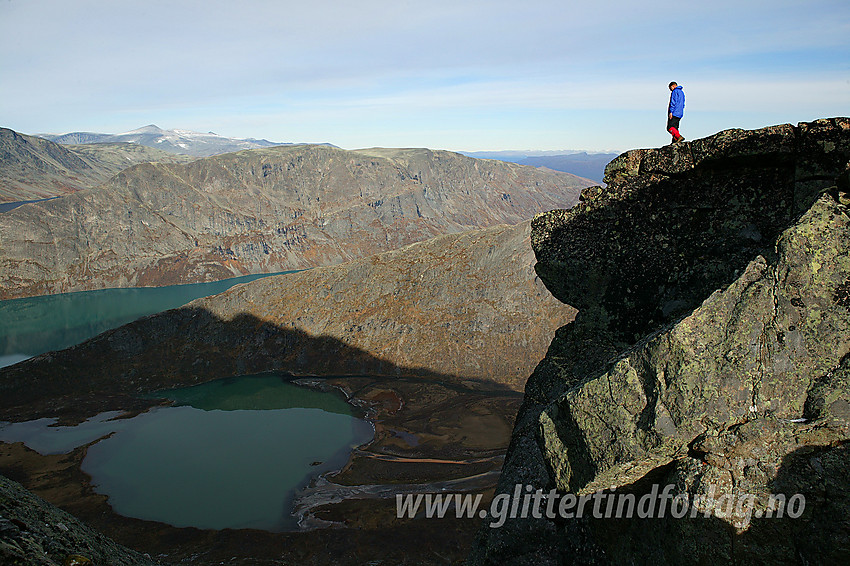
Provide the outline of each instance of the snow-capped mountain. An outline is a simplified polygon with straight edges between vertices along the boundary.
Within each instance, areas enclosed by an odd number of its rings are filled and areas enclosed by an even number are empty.
[[[108,134],[88,132],[75,132],[63,134],[37,134],[41,137],[60,144],[121,143],[134,143],[163,150],[173,153],[204,157],[241,150],[289,144],[271,142],[267,140],[250,138],[245,139],[224,137],[212,132],[204,133],[178,129],[166,130],[154,125],[150,125],[119,134]]]

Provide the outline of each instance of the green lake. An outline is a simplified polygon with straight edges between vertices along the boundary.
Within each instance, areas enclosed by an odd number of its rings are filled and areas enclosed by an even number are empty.
[[[184,527],[208,529],[249,528],[276,531],[297,530],[297,518],[291,515],[292,501],[297,490],[322,473],[343,467],[352,449],[371,440],[374,433],[371,423],[354,415],[351,407],[340,395],[294,385],[275,373],[226,379],[187,388],[164,391],[156,395],[174,400],[176,405],[156,408],[129,419],[115,419],[117,412],[105,413],[74,427],[54,426],[55,419],[42,419],[21,423],[0,423],[0,442],[21,442],[44,454],[65,453],[91,442],[81,469],[91,476],[95,491],[108,496],[111,507],[121,515]]]
[[[257,274],[205,283],[158,287],[106,289],[0,301],[0,368],[35,355],[72,346],[107,330],[117,327],[141,317],[181,306],[195,299],[223,292],[232,286],[275,274]]]
[[[154,397],[171,399],[174,405],[156,408],[131,418],[118,418],[119,412],[102,413],[74,427],[56,426],[56,419],[47,418],[21,423],[0,423],[0,442],[21,442],[43,454],[63,454],[90,443],[81,467],[91,478],[95,491],[107,495],[111,506],[118,514],[180,526],[207,529],[248,528],[277,531],[297,530],[297,518],[290,514],[295,493],[320,474],[343,467],[352,449],[373,439],[373,424],[357,416],[340,393],[319,391],[288,382],[282,374],[268,373],[260,375],[235,377],[186,388],[158,392]],[[114,289],[0,302],[0,367],[39,353],[76,344],[100,332],[142,316],[181,305],[193,299],[227,289],[234,284],[260,277],[254,276],[206,284],[139,289]]]

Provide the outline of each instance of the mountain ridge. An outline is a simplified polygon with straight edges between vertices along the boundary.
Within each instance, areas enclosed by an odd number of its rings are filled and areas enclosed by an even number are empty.
[[[201,157],[205,157],[242,150],[293,144],[273,142],[264,139],[246,138],[230,138],[210,132],[205,133],[179,129],[167,130],[151,124],[130,131],[117,134],[89,132],[73,132],[62,134],[37,134],[37,136],[61,144],[120,143],[133,143],[173,153]]]
[[[0,215],[0,264],[4,267],[0,281],[0,298],[119,286],[147,286],[206,281],[250,273],[284,271],[332,264],[399,247],[434,236],[498,224],[515,224],[554,206],[572,206],[580,190],[593,182],[575,176],[498,162],[483,162],[445,151],[418,149],[381,149],[350,151],[324,146],[281,146],[226,154],[182,164],[141,164],[124,170],[99,187],[54,200],[28,204]]]
[[[99,185],[128,166],[149,161],[187,162],[190,158],[131,144],[60,145],[36,136],[30,136],[5,128],[0,128],[0,202],[10,202],[41,199],[61,196]]]

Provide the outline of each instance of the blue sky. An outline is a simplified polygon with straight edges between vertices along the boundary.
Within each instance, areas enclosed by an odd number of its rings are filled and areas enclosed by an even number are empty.
[[[25,133],[87,131],[119,133],[148,124],[284,142],[329,142],[344,147],[429,147],[455,150],[560,149],[614,150],[658,146],[670,141],[664,129],[669,81],[677,80],[688,98],[681,131],[689,140],[732,127],[748,128],[850,114],[850,0],[834,0],[673,2],[604,0],[594,2],[548,1],[379,0],[343,1],[91,0],[0,0],[0,125]]]

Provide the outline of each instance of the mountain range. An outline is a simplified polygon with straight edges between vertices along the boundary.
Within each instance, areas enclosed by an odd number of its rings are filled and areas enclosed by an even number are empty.
[[[478,152],[460,152],[467,156],[486,159],[493,159],[537,167],[544,167],[558,171],[567,172],[602,183],[606,165],[618,155],[617,153],[589,153],[581,151],[480,151]]]
[[[594,183],[570,174],[488,160],[478,160],[445,151],[379,149],[348,151],[322,145],[298,145],[249,150],[200,159],[187,164],[147,163],[128,168],[97,187],[52,200],[27,204],[0,215],[0,299],[119,286],[148,286],[209,281],[241,274],[282,271],[328,265],[393,249],[434,236],[500,224],[516,224],[548,209],[574,205],[581,189]],[[54,143],[47,150],[65,151]]]
[[[333,376],[344,375],[430,378],[466,386],[492,388],[494,383],[520,392],[527,376],[545,352],[554,330],[573,319],[576,310],[554,298],[533,273],[534,256],[529,242],[531,220],[512,226],[497,226],[441,236],[387,252],[336,265],[262,278],[168,311],[143,318],[68,349],[43,355],[0,371],[1,410],[53,402],[58,397],[93,391],[133,394],[216,379],[276,370],[303,376]],[[64,377],[61,386],[52,378],[59,372]],[[73,382],[73,391],[64,386]]]
[[[98,185],[130,166],[141,163],[155,161],[168,163],[187,162],[192,158],[135,144],[125,143],[102,143],[86,145],[60,145],[35,136],[24,135],[6,128],[0,128],[0,203],[44,199],[60,196]]]
[[[204,157],[243,150],[294,144],[290,142],[284,143],[252,138],[228,138],[212,132],[204,133],[181,129],[164,129],[152,124],[125,133],[115,134],[88,132],[74,132],[62,134],[37,134],[37,136],[63,145],[132,143],[176,154]],[[545,167],[558,171],[567,172],[601,183],[605,165],[619,154],[610,152],[590,153],[583,151],[506,151],[458,152],[471,157],[497,160],[538,167]]]
[[[262,139],[249,138],[245,139],[224,137],[212,132],[203,133],[179,129],[167,130],[152,124],[125,133],[113,134],[86,132],[76,132],[61,134],[38,134],[38,136],[60,144],[128,143],[151,147],[172,153],[203,157],[243,150],[292,144],[277,143]]]

